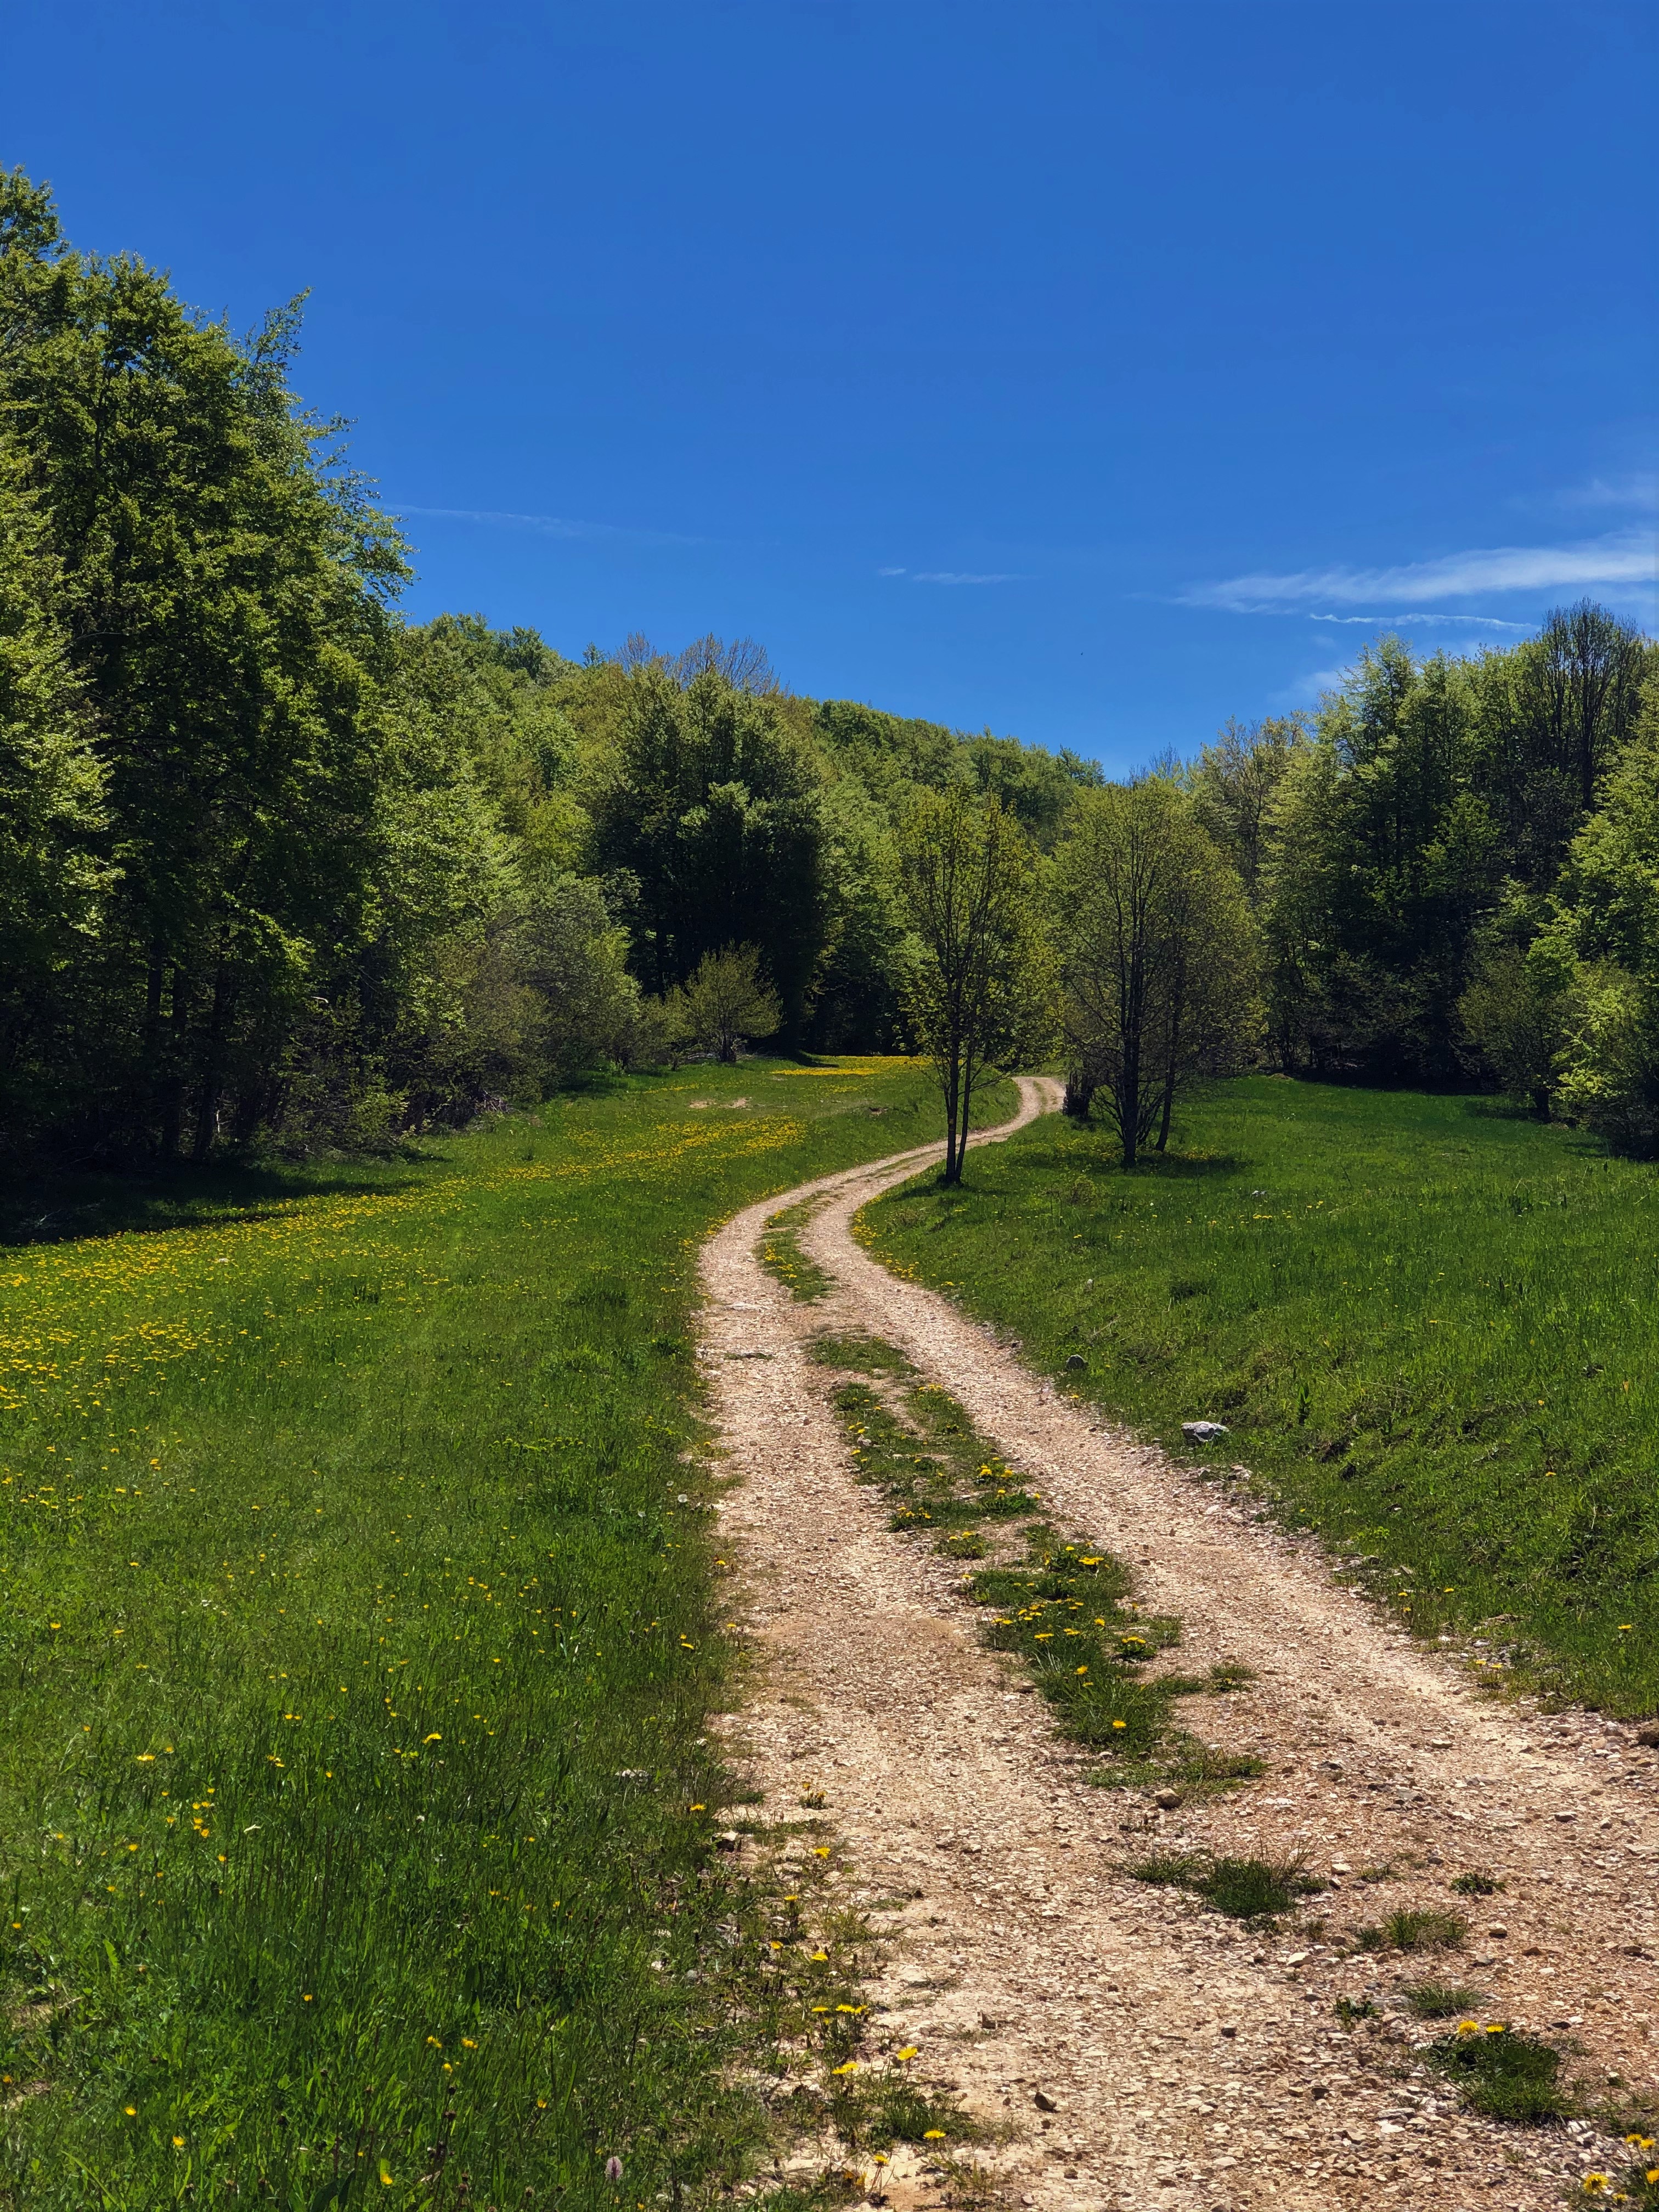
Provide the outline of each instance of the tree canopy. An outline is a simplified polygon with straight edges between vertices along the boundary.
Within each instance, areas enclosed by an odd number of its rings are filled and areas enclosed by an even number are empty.
[[[1283,1068],[1342,1079],[1501,1084],[1631,1144],[1658,1143],[1659,930],[1652,920],[1659,763],[1659,647],[1589,602],[1558,611],[1525,642],[1463,660],[1377,638],[1315,713],[1225,728],[1193,758],[1125,787],[1075,753],[792,691],[753,638],[564,654],[527,626],[497,631],[477,613],[410,623],[398,604],[410,569],[397,526],[294,388],[301,301],[242,336],[189,308],[155,268],[72,246],[46,191],[15,170],[0,181],[0,1153],[150,1161],[251,1146],[371,1142],[666,1049],[685,987],[713,956],[743,947],[783,1049],[895,1049],[935,1042],[957,926],[925,878],[945,848],[1019,889],[1009,976],[1047,930],[1066,945],[1076,1103],[1120,1053],[1099,996],[1115,870],[1142,830],[1186,856],[1156,907],[1157,982],[1139,1030],[1155,1077],[1111,1075],[1112,1112],[1161,1139],[1181,1085],[1235,1059],[1261,989],[1262,1049]],[[957,1057],[959,1129],[982,1055]],[[980,1028],[1006,1058],[1014,1030],[987,1011]]]

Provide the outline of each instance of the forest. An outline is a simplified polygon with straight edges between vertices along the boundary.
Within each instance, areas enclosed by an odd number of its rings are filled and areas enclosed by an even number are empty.
[[[993,873],[1018,849],[1002,1019],[982,1057],[1064,1051],[1081,1111],[1105,1098],[1127,1145],[1167,1139],[1171,1101],[1187,1080],[1245,1065],[1375,1082],[1498,1088],[1642,1152],[1659,1146],[1659,647],[1591,604],[1557,611],[1522,644],[1455,659],[1379,638],[1316,712],[1244,726],[1118,784],[1079,755],[790,691],[752,641],[565,652],[471,614],[404,620],[409,550],[345,454],[343,424],[311,413],[292,388],[298,301],[245,337],[193,312],[155,268],[71,247],[47,192],[15,170],[0,197],[0,1166],[52,1158],[124,1165],[275,1150],[362,1149],[472,1117],[487,1099],[543,1097],[585,1073],[761,1035],[790,1052],[935,1048],[939,942],[927,877],[940,822],[994,823]]]

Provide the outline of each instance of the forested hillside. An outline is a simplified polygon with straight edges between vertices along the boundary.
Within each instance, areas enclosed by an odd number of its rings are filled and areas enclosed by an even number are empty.
[[[1018,830],[1056,957],[1024,971],[1078,980],[1076,933],[1124,840],[1155,832],[1208,902],[1158,1082],[1165,1134],[1178,1074],[1213,1072],[1248,1051],[1307,1072],[1504,1085],[1642,1148],[1659,1139],[1659,667],[1653,644],[1594,606],[1565,611],[1513,650],[1424,661],[1383,639],[1316,715],[1228,731],[1190,766],[1164,765],[1155,806],[1081,799],[1103,776],[1078,756],[788,692],[750,641],[565,655],[529,629],[501,633],[472,615],[410,624],[397,606],[410,570],[398,532],[289,384],[298,303],[245,340],[189,311],[161,272],[71,248],[46,194],[15,171],[0,191],[0,1160],[198,1158],[261,1143],[358,1145],[472,1113],[490,1095],[539,1096],[586,1068],[660,1057],[706,957],[750,947],[750,1030],[796,1048],[884,1049],[915,1041],[919,940],[901,852],[922,792],[962,792]],[[1225,946],[1216,1048],[1193,1015]],[[1117,954],[1097,930],[1095,984]]]
[[[894,815],[914,785],[964,778],[1003,795],[1039,839],[1050,840],[1071,791],[1098,773],[1071,757],[782,692],[760,653],[709,641],[669,663],[635,639],[621,655],[564,659],[530,630],[499,635],[472,617],[406,626],[394,610],[409,571],[399,535],[340,459],[337,428],[307,414],[288,381],[298,311],[279,313],[248,341],[193,315],[155,270],[71,250],[46,196],[16,172],[0,190],[0,1127],[12,1158],[43,1143],[108,1159],[205,1153],[263,1137],[356,1141],[471,1109],[489,1092],[539,1091],[584,1065],[659,1050],[662,1024],[644,1001],[680,985],[706,951],[735,942],[758,946],[792,1044],[884,1046],[896,1036],[899,919],[890,858]]]

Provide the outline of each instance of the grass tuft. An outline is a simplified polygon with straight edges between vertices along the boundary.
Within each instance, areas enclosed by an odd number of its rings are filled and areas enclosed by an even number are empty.
[[[787,1288],[793,1298],[799,1303],[819,1303],[834,1288],[834,1279],[801,1250],[798,1232],[809,1216],[809,1204],[786,1208],[769,1218],[767,1231],[758,1249],[761,1266]]]
[[[1413,2014],[1419,2018],[1435,2020],[1468,2016],[1478,2011],[1484,2000],[1481,1993],[1462,1985],[1426,1980],[1403,1987],[1401,1997]]]
[[[1261,1858],[1227,1856],[1212,1860],[1199,1856],[1164,1852],[1152,1854],[1129,1868],[1132,1878],[1157,1886],[1179,1887],[1203,1898],[1214,1911],[1244,1920],[1267,1919],[1291,1911],[1304,1897],[1318,1893],[1324,1884],[1307,1873],[1302,1859],[1265,1860]]]
[[[1460,2024],[1458,2031],[1432,2045],[1425,2056],[1458,2086],[1468,2106],[1490,2118],[1535,2126],[1566,2116],[1572,2107],[1558,2079],[1561,2055],[1548,2045],[1510,2027],[1472,2021]]]
[[[1468,1940],[1468,1923],[1462,1916],[1434,1910],[1401,1908],[1390,1914],[1379,1924],[1364,1927],[1357,1931],[1354,1939],[1357,1950],[1376,1952],[1389,1948],[1403,1952],[1458,1948]]]

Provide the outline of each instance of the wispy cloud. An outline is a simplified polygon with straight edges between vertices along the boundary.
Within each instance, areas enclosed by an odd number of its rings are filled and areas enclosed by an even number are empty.
[[[882,567],[876,572],[881,577],[907,577],[913,582],[948,586],[984,586],[1018,580],[1030,580],[1030,577],[1017,573],[912,572],[902,567]]]
[[[1284,708],[1314,706],[1325,692],[1340,689],[1351,672],[1344,668],[1329,668],[1313,672],[1297,679],[1281,690],[1269,696],[1267,702],[1271,707]]]
[[[1637,471],[1610,479],[1599,477],[1561,495],[1559,503],[1565,507],[1629,507],[1649,512],[1659,511],[1659,471]]]
[[[403,504],[397,511],[403,515],[459,521],[483,526],[516,528],[567,540],[608,541],[621,544],[670,546],[697,545],[710,543],[707,538],[678,533],[537,514]]]
[[[1656,571],[1656,546],[1651,531],[1632,529],[1571,544],[1478,549],[1395,567],[1363,569],[1340,566],[1280,574],[1258,573],[1190,587],[1179,596],[1180,603],[1243,613],[1276,613],[1301,609],[1319,601],[1340,606],[1393,602],[1407,605],[1491,592],[1563,591],[1653,583]]]
[[[1395,623],[1407,623],[1425,626],[1468,625],[1521,634],[1531,633],[1538,624],[1516,623],[1486,616],[1395,611],[1388,614],[1341,615],[1309,611],[1308,620],[1345,626],[1375,626]]]

